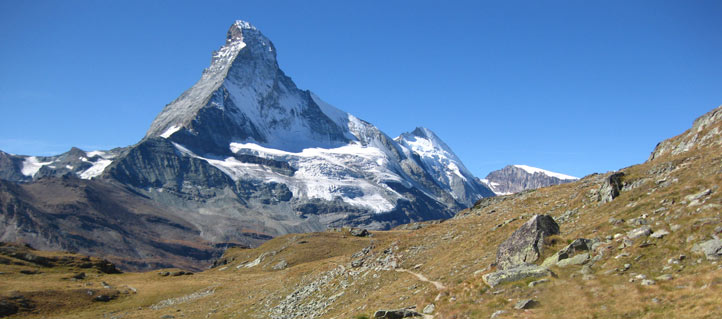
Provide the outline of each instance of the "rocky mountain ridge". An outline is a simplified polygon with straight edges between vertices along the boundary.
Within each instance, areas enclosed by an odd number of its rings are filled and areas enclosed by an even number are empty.
[[[520,192],[522,191],[566,183],[577,180],[579,178],[563,174],[553,172],[525,165],[508,165],[501,169],[490,172],[485,178],[479,181],[487,185],[494,191],[496,195],[506,195]]]

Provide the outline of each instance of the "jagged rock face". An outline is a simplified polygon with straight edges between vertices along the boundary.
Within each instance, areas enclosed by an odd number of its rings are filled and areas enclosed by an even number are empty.
[[[533,189],[555,185],[571,182],[577,180],[578,178],[562,174],[552,172],[523,165],[508,165],[502,169],[489,173],[483,181],[498,195],[508,194],[520,192],[526,190]]]
[[[666,154],[676,155],[690,150],[698,146],[722,145],[722,135],[720,135],[722,116],[722,105],[718,107],[695,120],[691,129],[676,137],[668,139],[662,142],[658,143],[647,161],[652,161]]]
[[[29,178],[21,173],[22,169],[22,159],[16,156],[0,151],[0,179],[4,180],[15,181],[21,181],[26,180]]]
[[[559,226],[550,215],[535,215],[518,229],[506,240],[498,247],[496,260],[497,268],[504,270],[520,265],[532,263],[540,257],[543,246],[544,238],[551,235],[559,234]]]

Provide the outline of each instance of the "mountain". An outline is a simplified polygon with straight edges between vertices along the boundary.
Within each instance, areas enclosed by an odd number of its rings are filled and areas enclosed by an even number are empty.
[[[481,182],[490,187],[496,195],[505,195],[520,192],[526,190],[539,188],[566,183],[578,180],[579,178],[563,174],[553,172],[525,165],[507,165],[502,169],[490,172]]]
[[[394,140],[399,144],[419,155],[422,163],[430,174],[444,190],[448,192],[458,201],[467,206],[472,206],[478,199],[495,195],[487,186],[479,181],[464,165],[457,155],[433,132],[427,128],[417,127],[414,131],[402,134]]]
[[[4,237],[28,242],[36,247],[66,249],[94,255],[109,253],[111,245],[123,267],[156,267],[152,264],[141,265],[149,254],[175,265],[205,265],[223,247],[230,245],[256,246],[272,237],[290,233],[318,231],[341,226],[357,226],[372,229],[386,229],[409,222],[451,218],[456,211],[470,206],[480,198],[494,195],[490,189],[476,180],[444,142],[429,130],[420,128],[395,140],[371,124],[332,106],[308,90],[302,90],[279,68],[274,44],[248,22],[237,21],[229,29],[224,45],[212,55],[211,65],[204,70],[198,82],[165,107],[152,123],[144,138],[135,145],[107,151],[88,152],[75,148],[61,155],[46,157],[23,156],[0,153],[0,177],[10,182],[36,184],[7,187],[5,207],[30,207],[20,215],[5,214],[1,224]],[[62,204],[65,218],[83,216],[84,228],[72,223],[58,223],[53,232],[38,231],[56,210]],[[59,184],[100,195],[47,197]],[[119,235],[106,237],[91,235],[91,230],[112,225]],[[157,221],[142,224],[147,232],[136,231],[140,226],[130,222],[134,219]],[[139,200],[123,200],[113,197],[116,193]],[[191,257],[185,253],[190,249],[204,251]],[[117,241],[124,236],[132,236],[139,241]],[[116,211],[128,216],[113,222]],[[108,205],[110,210],[96,209],[98,205]],[[29,187],[37,189],[28,197]]]
[[[280,235],[255,248],[229,248],[211,269],[189,275],[177,269],[118,274],[103,260],[58,252],[37,251],[25,246],[0,244],[0,272],[6,292],[0,295],[0,312],[18,317],[69,318],[94,318],[120,316],[127,318],[414,318],[715,318],[722,307],[722,239],[722,217],[719,212],[722,205],[722,106],[700,117],[692,129],[658,144],[647,162],[600,174],[593,174],[569,183],[484,199],[443,222],[423,222],[404,225],[391,230],[365,232],[347,228],[312,233]]]

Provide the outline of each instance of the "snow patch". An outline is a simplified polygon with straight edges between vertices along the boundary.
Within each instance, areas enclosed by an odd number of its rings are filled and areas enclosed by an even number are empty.
[[[90,179],[94,177],[99,176],[105,169],[108,166],[112,163],[112,160],[102,159],[100,159],[93,163],[91,167],[79,174],[80,179]]]
[[[30,156],[23,161],[23,166],[21,170],[21,173],[26,176],[34,176],[39,170],[42,166],[48,165],[53,163],[52,161],[48,162],[39,162],[39,160],[34,156]]]
[[[530,174],[539,173],[552,177],[558,178],[562,180],[576,180],[580,178],[576,177],[559,173],[553,172],[546,170],[538,168],[525,165],[512,165],[515,167],[522,169]]]
[[[174,133],[181,129],[183,127],[176,125],[174,125],[169,128],[163,133],[160,136],[166,139],[168,138]]]

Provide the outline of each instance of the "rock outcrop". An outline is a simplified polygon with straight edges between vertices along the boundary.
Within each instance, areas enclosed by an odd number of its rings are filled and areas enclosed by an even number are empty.
[[[602,203],[606,203],[610,202],[619,195],[622,188],[623,187],[622,178],[624,175],[623,171],[611,174],[608,178],[607,177],[601,186],[599,190],[598,200]]]
[[[502,269],[508,269],[520,264],[532,263],[539,259],[543,246],[545,237],[552,235],[559,234],[559,226],[550,215],[535,215],[518,229],[498,247],[496,259],[497,268]]]
[[[664,155],[669,154],[676,155],[690,150],[700,145],[707,146],[713,144],[719,145],[722,144],[722,135],[720,134],[722,119],[722,105],[718,107],[695,120],[691,129],[676,137],[668,139],[657,144],[647,161],[653,161]]]

